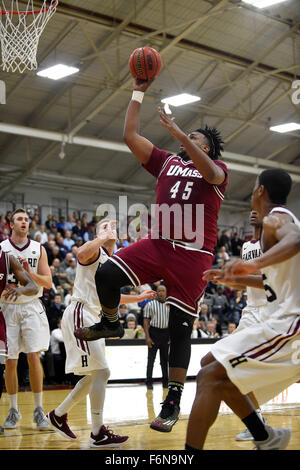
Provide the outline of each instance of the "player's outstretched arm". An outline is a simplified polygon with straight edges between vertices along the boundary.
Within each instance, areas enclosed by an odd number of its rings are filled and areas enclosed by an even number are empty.
[[[152,300],[157,296],[156,292],[150,289],[151,290],[146,290],[141,293],[142,294],[134,295],[129,295],[121,294],[120,303],[121,304],[126,304],[136,302],[141,302],[144,300],[148,300],[146,299]]]
[[[23,295],[30,296],[34,295],[38,293],[38,287],[16,258],[12,255],[9,256],[10,270],[12,272],[17,280],[23,287],[15,287],[9,288],[5,290],[4,296],[6,300],[11,300],[15,301],[19,295]]]
[[[199,171],[206,181],[212,184],[219,185],[223,183],[225,179],[225,174],[222,168],[215,164],[211,158],[200,148],[196,145],[190,137],[183,132],[175,122],[175,117],[169,117],[163,109],[159,107],[158,110],[161,125],[166,128],[173,137],[180,141],[197,169]]]
[[[222,269],[212,269],[204,271],[202,279],[208,282],[210,281],[216,284],[224,284],[234,289],[241,290],[245,290],[246,287],[252,287],[264,289],[262,280],[262,276],[259,274],[244,276],[230,276]]]
[[[97,260],[99,256],[99,250],[100,248],[103,244],[103,240],[101,240],[97,235],[94,240],[86,242],[85,244],[80,247],[79,248],[77,252],[77,258],[79,262],[79,263],[84,265],[89,264]]]
[[[131,99],[126,112],[123,136],[125,142],[132,152],[138,159],[141,163],[146,164],[150,158],[153,148],[153,144],[147,139],[139,134],[139,117],[141,105],[141,102]],[[133,91],[140,92],[141,99],[142,101],[143,94],[148,88],[151,84],[153,80],[143,81],[145,80],[134,79]]]

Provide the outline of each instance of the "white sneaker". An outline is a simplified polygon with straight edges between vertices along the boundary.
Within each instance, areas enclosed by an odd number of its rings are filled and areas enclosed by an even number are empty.
[[[253,440],[253,437],[249,430],[246,428],[243,432],[237,435],[236,434],[235,440],[238,441],[246,441]]]
[[[235,440],[238,441],[253,441],[253,437],[250,431],[246,428],[243,432],[237,435],[236,434]],[[265,425],[267,424],[267,420],[264,418],[262,418],[262,420]]]
[[[266,426],[266,430],[269,436],[266,440],[262,441],[253,441],[256,445],[256,450],[280,450],[286,448],[290,440],[291,434],[291,430],[288,428],[273,428],[269,426]]]
[[[15,429],[16,427],[16,423],[21,420],[22,417],[20,413],[17,409],[13,408],[10,408],[9,413],[3,425],[4,429]]]
[[[50,429],[50,426],[48,422],[47,421],[42,408],[41,407],[37,407],[34,411],[33,420],[37,424],[37,428],[40,430],[46,429]]]

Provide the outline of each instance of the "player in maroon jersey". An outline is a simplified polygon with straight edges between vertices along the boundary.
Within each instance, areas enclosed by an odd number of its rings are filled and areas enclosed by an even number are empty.
[[[2,296],[6,299],[14,300],[21,295],[33,295],[38,292],[38,288],[19,262],[15,257],[4,252],[0,245],[0,296]],[[5,358],[7,354],[6,331],[5,320],[2,312],[0,308],[0,399],[1,397],[4,385],[4,378]],[[14,276],[20,283],[24,287],[15,287],[7,284],[7,276],[12,273]],[[3,433],[3,428],[0,426],[0,432]]]
[[[133,95],[128,107],[125,120],[124,139],[129,148],[141,163],[143,167],[157,179],[155,223],[150,235],[119,251],[97,271],[95,279],[98,293],[102,307],[103,318],[101,322],[89,328],[75,330],[75,336],[88,341],[104,337],[123,337],[123,330],[118,321],[118,307],[120,300],[120,287],[130,284],[137,286],[163,279],[168,292],[167,301],[170,305],[169,329],[170,333],[169,380],[168,393],[160,414],[151,424],[151,428],[164,432],[169,432],[178,419],[180,400],[190,359],[191,349],[191,334],[194,321],[197,316],[206,285],[202,278],[203,272],[211,267],[214,259],[214,249],[217,238],[217,223],[218,215],[228,181],[228,173],[226,165],[218,159],[223,149],[221,137],[216,129],[198,129],[186,135],[162,109],[158,108],[160,123],[181,143],[180,152],[176,156],[159,149],[138,133],[140,108],[143,95],[151,83],[135,80]]]

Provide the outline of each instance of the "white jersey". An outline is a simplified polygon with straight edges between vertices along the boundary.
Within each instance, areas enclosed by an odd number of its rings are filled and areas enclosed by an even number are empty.
[[[1,246],[4,252],[14,255],[16,258],[21,257],[26,259],[31,269],[35,273],[37,273],[39,260],[41,256],[41,250],[42,248],[40,243],[36,241],[32,240],[28,238],[27,243],[21,248],[14,243],[11,238],[9,238],[1,242]],[[43,287],[40,287],[37,294],[30,296],[26,296],[22,295],[17,298],[16,301],[6,300],[2,294],[1,302],[5,303],[22,304],[29,303],[43,295]],[[8,284],[15,283],[13,284],[18,284],[18,282],[15,278],[13,274],[8,274]]]
[[[100,265],[106,262],[109,256],[105,250],[101,247],[99,250],[99,255],[96,261],[90,264],[85,265],[78,263],[76,269],[76,274],[71,301],[79,302],[85,305],[86,308],[93,313],[98,317],[99,316],[101,307],[95,283],[95,275],[97,270]]]
[[[287,315],[300,316],[300,291],[299,287],[300,269],[300,252],[298,254],[280,263],[269,266],[262,269],[261,270],[263,274],[263,280],[267,297],[269,314],[272,317],[280,318]],[[274,207],[270,213],[285,213],[291,216],[295,224],[300,228],[300,222],[292,212],[282,207]]]
[[[246,290],[247,292],[247,308],[265,306],[267,305],[267,300],[265,291],[262,289],[250,287],[248,286]],[[261,249],[260,240],[250,240],[252,241],[245,242],[242,247],[242,260],[246,263],[260,257],[262,253],[261,254]]]

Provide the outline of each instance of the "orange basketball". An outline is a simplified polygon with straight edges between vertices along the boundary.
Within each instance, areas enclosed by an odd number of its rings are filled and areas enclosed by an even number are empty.
[[[158,75],[161,69],[162,65],[162,60],[160,54],[154,49],[150,47],[146,46],[135,49],[130,56],[129,61],[129,66],[132,76],[139,79],[144,80],[152,79]]]

